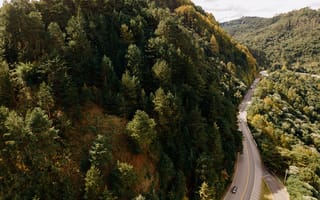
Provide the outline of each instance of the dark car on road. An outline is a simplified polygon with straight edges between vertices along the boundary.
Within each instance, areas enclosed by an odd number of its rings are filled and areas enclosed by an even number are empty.
[[[238,188],[236,187],[238,186],[233,186],[231,191],[232,193],[236,193]]]

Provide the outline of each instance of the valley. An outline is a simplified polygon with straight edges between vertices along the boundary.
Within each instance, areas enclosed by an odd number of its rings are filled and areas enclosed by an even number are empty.
[[[212,14],[188,0],[38,0],[12,0],[3,2],[0,13],[0,199],[69,200],[81,199],[100,200],[214,200],[218,199],[257,200],[261,197],[261,189],[264,180],[275,200],[299,200],[315,200],[320,198],[320,77],[320,11],[304,8],[270,18],[246,17],[229,22],[219,23]]]

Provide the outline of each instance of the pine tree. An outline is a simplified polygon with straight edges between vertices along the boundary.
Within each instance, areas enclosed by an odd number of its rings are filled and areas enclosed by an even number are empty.
[[[139,79],[137,80],[142,80],[143,70],[142,68],[143,66],[142,60],[143,62],[142,54],[140,50],[135,44],[131,44],[128,48],[127,53],[125,56],[125,57],[127,60],[127,68],[131,73],[133,75],[137,77]]]
[[[111,147],[107,138],[108,137],[99,134],[93,143],[89,152],[89,159],[92,165],[98,166],[97,167],[106,165],[110,160],[111,162],[112,156],[111,151]]]
[[[104,186],[103,185],[103,181],[102,177],[101,172],[98,168],[93,165],[92,164],[90,168],[87,172],[85,178],[85,192],[84,197],[85,199],[96,200],[100,199],[103,193]]]
[[[117,190],[118,195],[124,199],[129,199],[133,197],[134,197],[134,192],[133,190],[135,186],[136,183],[137,185],[137,175],[132,165],[125,162],[123,162],[117,161],[117,164],[115,169],[113,173],[114,178],[114,182],[112,183],[115,190],[116,192]]]
[[[92,56],[92,51],[90,42],[87,37],[84,26],[85,26],[85,20],[82,14],[80,9],[77,16],[71,17],[66,28],[68,37],[67,38],[68,42],[68,46],[66,50],[66,56],[67,60],[70,65],[72,74],[74,81],[77,86],[82,86],[84,82],[90,82],[92,77],[94,73],[92,67],[91,69],[93,54]]]
[[[54,107],[55,103],[53,98],[52,93],[50,86],[49,86],[44,82],[42,83],[41,84],[37,95],[38,101],[38,105],[44,110],[48,113],[49,117],[51,116],[51,109]]]
[[[14,102],[14,98],[12,84],[10,80],[9,71],[8,65],[4,62],[3,62],[1,63],[0,64],[0,105],[8,106],[8,107],[12,106]]]
[[[155,139],[156,137],[156,132],[155,128],[156,124],[154,120],[155,119],[149,118],[148,114],[143,111],[139,110],[137,110],[132,121],[129,122],[126,129],[130,138],[134,141],[139,145],[139,148],[144,151],[148,151],[151,144]]]
[[[153,65],[152,70],[154,77],[160,81],[161,86],[169,86],[171,83],[171,70],[168,65],[168,63],[164,60],[159,60]]]
[[[132,76],[128,70],[126,70],[124,74],[122,76],[121,83],[122,87],[121,90],[122,98],[123,96],[121,103],[121,110],[126,116],[130,116],[134,113],[138,106],[138,100],[139,96],[138,96],[140,89],[140,83],[137,77],[136,76]]]
[[[51,22],[48,27],[48,30],[51,41],[51,47],[53,48],[52,50],[54,54],[61,54],[64,46],[65,46],[65,35],[62,31],[59,25],[55,22]]]
[[[156,111],[158,119],[157,120],[159,124],[158,124],[164,131],[168,131],[169,129],[174,127],[178,121],[179,117],[179,113],[177,103],[176,105],[176,100],[174,96],[170,91],[166,94],[162,88],[159,88],[155,93],[155,95],[153,99],[154,109]]]

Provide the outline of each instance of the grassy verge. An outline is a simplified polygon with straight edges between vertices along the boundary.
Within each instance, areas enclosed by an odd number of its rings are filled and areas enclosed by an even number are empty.
[[[273,200],[273,198],[272,194],[270,190],[266,184],[264,180],[263,179],[262,184],[261,193],[260,200]]]

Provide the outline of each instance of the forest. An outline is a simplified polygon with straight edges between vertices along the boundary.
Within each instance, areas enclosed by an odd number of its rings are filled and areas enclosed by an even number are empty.
[[[254,136],[257,141],[263,160],[266,166],[281,177],[285,179],[284,182],[288,190],[291,199],[295,200],[304,199],[319,199],[320,195],[320,132],[320,99],[318,98],[320,94],[320,78],[311,76],[307,74],[296,73],[286,69],[282,69],[271,73],[268,77],[263,78],[255,92],[253,102],[248,112],[248,120]]]
[[[231,180],[237,152],[241,151],[241,134],[237,129],[236,115],[238,103],[257,73],[256,61],[247,48],[231,38],[221,27],[212,15],[206,13],[188,0],[43,0],[36,1],[21,0],[5,1],[0,11],[0,199],[105,199],[110,200],[121,199],[197,199],[220,199]],[[311,114],[320,110],[313,105],[306,105],[310,113],[310,121],[316,128],[318,117]],[[308,144],[320,145],[318,138],[300,138]],[[300,177],[290,176],[288,181],[300,181]],[[301,146],[310,153],[310,160],[314,151]],[[309,184],[316,188],[317,178]]]
[[[320,49],[320,10],[315,10],[308,8],[302,8],[302,9],[289,12],[270,18],[248,17],[244,17],[240,19],[228,22],[222,24],[223,28],[231,34],[235,38],[244,44],[248,46],[260,65],[266,68],[272,67],[275,68],[284,65],[292,70],[301,72],[320,73]]]

